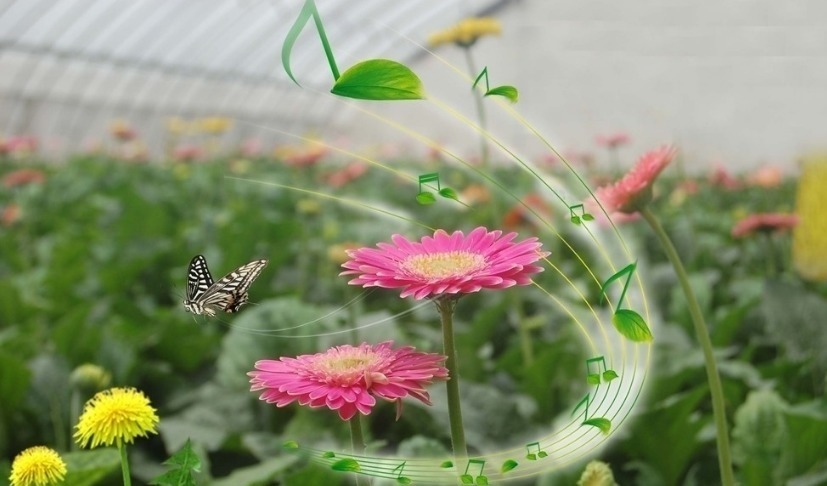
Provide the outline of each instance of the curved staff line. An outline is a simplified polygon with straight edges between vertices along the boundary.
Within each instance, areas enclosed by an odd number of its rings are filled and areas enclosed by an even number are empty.
[[[265,185],[272,186],[312,195],[340,202],[348,205],[370,210],[405,221],[432,231],[436,231],[436,229],[416,220],[398,214],[347,198],[340,197],[311,190],[273,182],[230,176],[224,176],[225,178]]]
[[[632,255],[622,236],[603,205],[596,197],[588,185],[573,168],[566,158],[559,153],[548,140],[544,137],[521,115],[511,106],[502,100],[495,99],[494,102],[503,109],[514,119],[520,123],[532,133],[561,160],[568,169],[592,197],[608,220],[614,231],[627,257],[631,259]],[[438,54],[394,28],[374,18],[373,22],[392,32],[417,47],[423,50],[468,82],[473,82],[473,78]],[[651,320],[641,277],[638,273],[636,277],[638,285],[642,292],[643,307],[647,323]],[[610,259],[604,255],[613,272],[616,270]],[[489,140],[494,140],[484,131],[480,130]],[[587,270],[591,274],[590,268],[584,264]],[[596,284],[601,284],[595,277]]]
[[[245,120],[236,118],[238,122],[267,131],[268,131],[317,145],[365,162],[390,172],[399,177],[409,180],[414,183],[418,183],[418,178],[410,174],[400,171],[366,156],[328,143],[323,141],[295,134],[278,129],[269,127]],[[473,210],[472,206],[457,199],[453,199],[453,201]]]
[[[301,335],[280,335],[276,336],[267,330],[254,330],[249,328],[244,332],[257,335],[263,335],[286,339],[298,339],[310,337],[322,337],[341,334],[371,327],[391,321],[411,313],[431,303],[429,299],[420,304],[404,311],[382,319],[366,324],[351,328],[325,333]]]
[[[231,324],[229,326],[236,329],[255,332],[259,334],[276,334],[278,333],[296,329],[318,322],[331,316],[347,308],[353,304],[364,299],[374,291],[372,288],[371,290],[363,292],[358,295],[346,303],[336,309],[331,311],[326,314],[315,319],[295,326],[285,328],[265,330],[239,326]]]

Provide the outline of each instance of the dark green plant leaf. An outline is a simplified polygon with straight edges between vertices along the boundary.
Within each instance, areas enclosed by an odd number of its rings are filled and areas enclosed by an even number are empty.
[[[65,484],[76,486],[92,486],[100,483],[102,479],[120,468],[120,455],[116,448],[103,448],[89,451],[78,451],[61,454],[67,466],[67,474]]]
[[[451,461],[445,461],[440,464],[440,468],[446,469],[449,468],[453,467],[453,462]]]
[[[192,451],[190,439],[188,438],[183,447],[171,457],[163,463],[168,466],[172,466],[170,470],[150,481],[149,485],[164,486],[195,486],[196,482],[193,473],[200,473],[201,465],[200,458]]]
[[[612,321],[617,330],[625,337],[635,342],[645,342],[652,341],[653,337],[644,319],[636,312],[629,309],[618,309],[612,317]]]
[[[335,453],[331,451],[327,451],[323,453],[321,457],[324,458],[332,458],[336,457]]]
[[[424,89],[420,80],[412,70],[404,65],[395,61],[384,59],[370,59],[356,64],[344,72],[331,89],[331,93],[344,97],[368,100],[409,100],[424,99]]]
[[[504,473],[511,471],[519,465],[515,460],[509,459],[502,464],[501,468],[501,472]]]
[[[503,85],[492,88],[485,93],[485,96],[501,96],[506,98],[512,103],[517,103],[519,95],[518,90],[513,86],[507,85]]]

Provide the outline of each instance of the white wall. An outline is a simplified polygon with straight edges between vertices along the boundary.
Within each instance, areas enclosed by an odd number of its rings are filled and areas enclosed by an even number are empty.
[[[776,162],[794,169],[794,158],[803,152],[827,146],[827,3],[822,0],[513,0],[496,15],[503,22],[503,36],[481,40],[473,49],[479,68],[487,64],[493,84],[515,84],[522,94],[516,109],[562,149],[591,150],[600,153],[593,140],[596,134],[626,130],[634,142],[621,153],[628,159],[654,144],[674,139],[685,151],[689,168],[721,161],[736,170]],[[478,141],[472,134],[436,109],[372,105],[378,111],[448,145],[472,151]],[[411,65],[425,82],[429,93],[473,116],[467,83],[429,54]],[[505,114],[490,101],[486,102],[495,133],[532,157],[543,151],[530,134],[516,123],[505,122]],[[400,136],[378,123],[354,123],[354,138]],[[463,70],[466,63],[459,48],[444,45],[435,52]]]

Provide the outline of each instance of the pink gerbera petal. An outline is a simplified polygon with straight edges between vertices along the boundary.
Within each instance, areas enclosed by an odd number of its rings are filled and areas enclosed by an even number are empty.
[[[443,365],[446,357],[438,354],[417,352],[411,346],[393,349],[391,341],[374,345],[363,343],[357,347],[346,345],[334,347],[322,353],[291,358],[283,357],[278,360],[261,360],[255,363],[255,370],[249,372],[251,391],[262,391],[259,399],[282,407],[294,402],[315,408],[325,406],[331,410],[336,410],[342,420],[350,420],[357,412],[368,416],[376,402],[376,398],[394,401],[409,396],[429,404],[428,394],[423,389],[436,380],[448,380],[448,371]]]
[[[424,236],[417,242],[411,241],[398,234],[391,236],[392,243],[379,243],[376,248],[363,248],[348,252],[350,260],[341,266],[345,269],[340,275],[354,276],[348,283],[368,287],[401,288],[401,297],[413,296],[416,300],[447,294],[461,294],[475,292],[485,289],[496,289],[531,283],[530,275],[540,272],[542,267],[531,265],[550,253],[541,251],[541,243],[534,238],[515,243],[516,233],[502,234],[500,230],[490,231],[483,227],[477,227],[466,236],[461,230],[449,234],[443,230],[437,230],[433,236]]]
[[[665,145],[657,149],[645,153],[631,170],[618,181],[612,184],[598,188],[595,192],[597,198],[604,206],[608,212],[617,212],[629,214],[636,212],[651,200],[651,187],[654,181],[664,168],[669,164],[676,154],[676,149],[672,146]]]

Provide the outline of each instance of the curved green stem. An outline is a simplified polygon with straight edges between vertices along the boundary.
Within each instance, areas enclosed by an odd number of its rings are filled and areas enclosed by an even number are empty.
[[[123,480],[124,486],[131,486],[131,479],[129,467],[127,451],[126,446],[121,440],[118,444],[118,448],[120,453],[122,470]]]
[[[735,482],[729,440],[725,404],[722,385],[713,353],[713,348],[705,322],[693,290],[690,285],[688,277],[679,256],[669,237],[654,215],[648,207],[644,207],[640,212],[642,216],[652,228],[664,249],[675,270],[683,291],[687,299],[690,313],[698,340],[703,350],[705,364],[712,400],[712,405],[717,434],[718,453],[721,481],[724,486],[734,486]]]
[[[449,378],[446,383],[449,418],[453,452],[458,460],[467,457],[467,450],[462,419],[459,385],[459,375],[456,348],[454,343],[453,322],[453,314],[456,303],[456,296],[444,296],[435,301],[441,317],[443,336],[444,353],[447,358],[445,365],[449,373]]]
[[[483,96],[475,88],[473,91],[479,125],[483,132],[486,131],[486,116],[483,101]],[[489,154],[489,150],[486,138],[485,133],[480,133],[481,163],[481,167],[486,168],[488,163]],[[477,73],[470,46],[463,47],[470,76],[475,77]]]
[[[362,455],[365,451],[365,440],[362,431],[360,415],[358,411],[349,421],[351,437],[352,451],[354,455]],[[357,486],[363,486],[367,484],[361,474],[356,473],[356,482]]]

